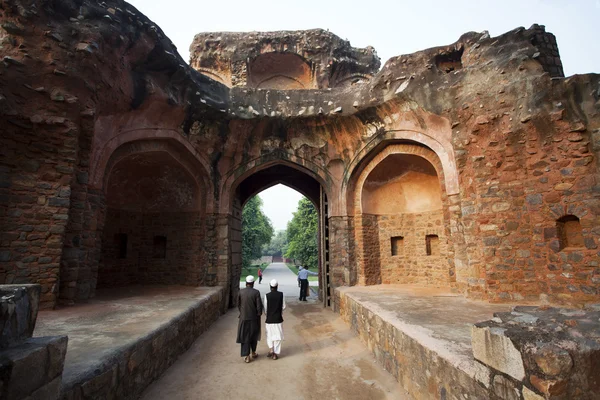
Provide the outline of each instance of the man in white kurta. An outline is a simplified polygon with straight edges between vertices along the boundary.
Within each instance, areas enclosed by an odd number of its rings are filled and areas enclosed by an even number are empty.
[[[278,359],[281,349],[281,343],[284,338],[282,311],[286,308],[285,299],[282,292],[278,292],[278,283],[276,279],[272,279],[270,282],[270,292],[264,296],[264,308],[266,316],[266,328],[267,344],[269,348],[269,352],[267,356],[274,360]]]

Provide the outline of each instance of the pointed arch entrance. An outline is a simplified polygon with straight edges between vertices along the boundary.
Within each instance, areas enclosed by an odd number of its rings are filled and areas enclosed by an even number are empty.
[[[317,210],[319,217],[318,241],[319,253],[319,298],[325,306],[331,306],[330,295],[329,259],[328,208],[327,195],[323,178],[316,173],[304,167],[285,160],[276,160],[250,169],[238,177],[229,188],[229,233],[226,241],[228,245],[225,256],[229,264],[226,269],[230,283],[229,292],[229,306],[232,307],[236,305],[242,266],[242,211],[246,202],[255,195],[262,191],[278,184],[287,186],[299,192],[311,201]]]

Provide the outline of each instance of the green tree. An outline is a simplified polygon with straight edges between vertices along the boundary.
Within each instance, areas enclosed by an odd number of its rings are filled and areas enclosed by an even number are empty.
[[[318,248],[317,241],[318,219],[318,213],[314,206],[307,198],[303,197],[298,204],[298,208],[290,222],[288,222],[287,230],[288,248],[285,254],[285,257],[297,260],[303,264],[314,269],[318,266]]]
[[[263,255],[278,257],[281,257],[286,252],[288,243],[287,238],[287,234],[286,230],[281,230],[276,232],[276,233],[273,237],[270,242],[263,247]]]
[[[267,216],[261,211],[262,201],[259,196],[253,196],[246,204],[243,210],[242,217],[242,264],[243,268],[250,268],[251,261],[261,257],[262,253],[262,246],[270,242],[274,232],[271,222]]]

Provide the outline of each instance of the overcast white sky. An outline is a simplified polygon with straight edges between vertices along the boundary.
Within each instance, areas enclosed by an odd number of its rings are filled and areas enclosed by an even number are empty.
[[[521,26],[528,28],[535,23],[545,25],[547,30],[556,35],[566,76],[592,72],[600,73],[600,0],[386,0],[374,1],[304,0],[292,2],[288,0],[221,1],[159,0],[129,0],[132,4],[157,24],[173,42],[184,59],[189,61],[189,46],[195,33],[211,31],[257,31],[294,30],[318,28],[328,29],[339,36],[350,41],[354,47],[374,46],[382,60],[382,65],[392,56],[410,53],[427,48],[453,43],[465,32],[487,30],[493,37]],[[262,193],[264,210],[273,222],[276,229],[284,229],[301,196],[291,189],[279,185]],[[295,193],[293,198],[287,193]]]

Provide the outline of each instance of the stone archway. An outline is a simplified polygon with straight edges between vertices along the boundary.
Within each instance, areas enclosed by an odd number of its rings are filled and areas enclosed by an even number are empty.
[[[220,250],[228,255],[227,259],[220,260],[220,271],[227,271],[229,283],[229,305],[234,306],[236,304],[242,260],[241,250],[242,246],[242,212],[244,204],[253,196],[268,188],[277,184],[282,184],[291,188],[302,194],[312,202],[319,213],[319,233],[317,238],[319,245],[319,296],[323,301],[325,305],[330,305],[329,298],[329,268],[328,259],[324,250],[328,246],[327,235],[328,213],[327,196],[327,189],[324,181],[319,175],[304,167],[285,160],[271,161],[249,169],[235,179],[224,191],[228,196],[222,196],[222,203],[229,204],[228,231],[226,240],[220,241],[228,247]]]

